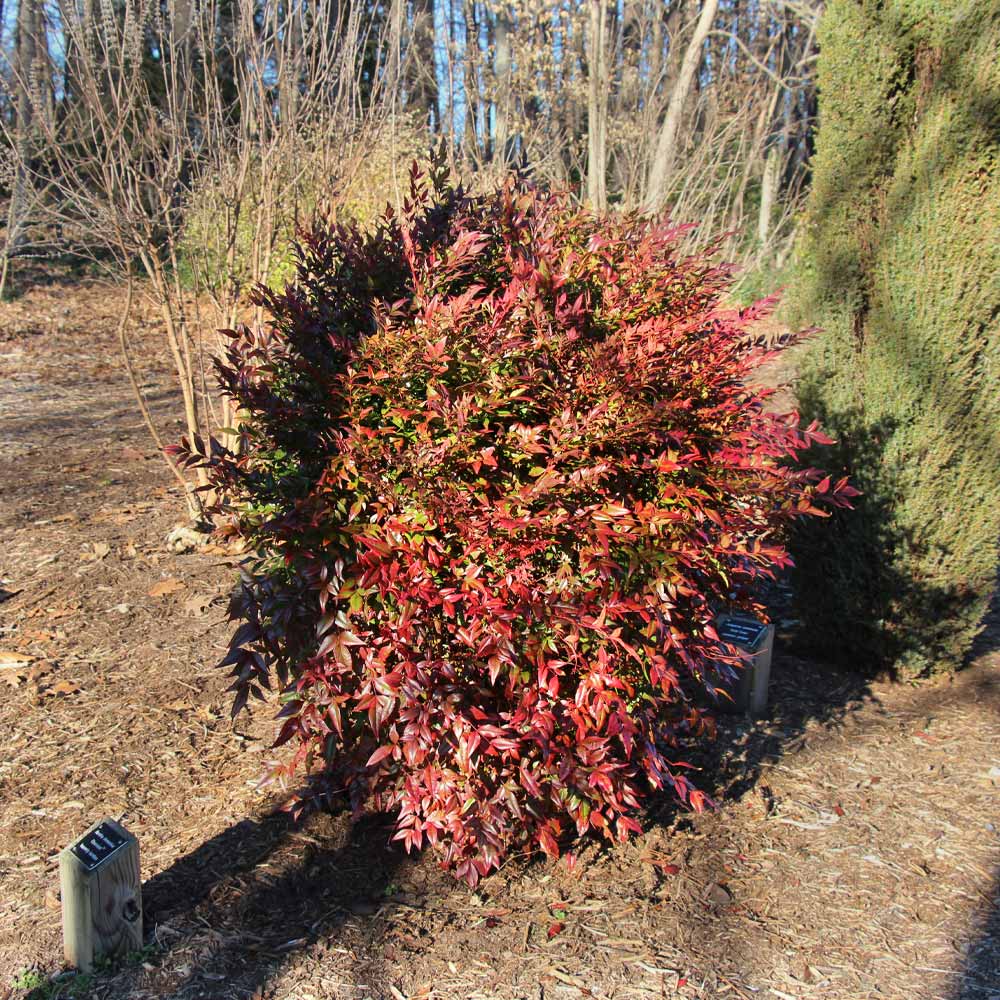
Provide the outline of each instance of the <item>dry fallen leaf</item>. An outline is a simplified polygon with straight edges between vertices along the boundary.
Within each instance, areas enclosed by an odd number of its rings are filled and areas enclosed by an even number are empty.
[[[0,650],[0,669],[5,669],[13,667],[25,666],[33,661],[34,657],[29,654],[16,651],[6,650]]]
[[[78,602],[74,604],[60,607],[49,607],[44,610],[48,618],[55,619],[59,619],[71,616],[81,608]]]
[[[99,561],[104,559],[111,551],[111,545],[105,542],[97,542],[92,544],[92,549],[85,546],[83,551],[81,551],[80,556],[81,561]]]
[[[12,687],[19,687],[28,676],[29,668],[34,659],[32,656],[14,651],[0,650],[0,677]]]
[[[202,547],[202,551],[206,554],[215,554],[228,556],[241,554],[246,551],[247,545],[246,541],[242,539],[232,539],[221,542],[211,542]]]
[[[25,629],[20,634],[26,640],[45,642],[50,641],[58,637],[65,638],[65,633],[60,637],[56,631],[40,629]],[[4,653],[0,653],[0,661],[2,661]]]
[[[62,680],[45,690],[44,694],[48,696],[57,696],[68,695],[78,693],[81,689],[79,685],[72,681],[68,680]]]
[[[0,676],[13,688],[19,687],[26,681],[33,685],[37,694],[40,690],[42,679],[52,672],[52,664],[44,661],[35,662],[31,661],[17,664],[10,663],[6,664],[0,664]]]
[[[204,614],[215,598],[215,594],[196,594],[186,600],[184,605],[185,611],[189,614],[197,616]]]
[[[728,906],[732,901],[732,896],[729,890],[719,883],[712,883],[706,888],[705,897],[708,902],[717,906]]]
[[[156,583],[148,592],[149,596],[154,597],[165,596],[185,588],[184,582],[174,577],[170,577]]]
[[[668,855],[661,851],[655,849],[651,849],[642,855],[642,860],[647,861],[660,870],[664,875],[675,875],[679,873],[680,868],[677,864],[672,863]]]

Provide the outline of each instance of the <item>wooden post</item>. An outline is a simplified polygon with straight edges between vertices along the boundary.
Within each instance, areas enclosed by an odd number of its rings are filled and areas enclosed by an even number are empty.
[[[721,638],[739,648],[747,654],[740,678],[733,693],[735,711],[744,712],[751,718],[760,718],[766,710],[775,628],[773,624],[769,625],[747,616],[723,615],[718,621],[717,630]]]
[[[105,818],[93,826],[60,853],[60,877],[65,958],[69,963],[84,972],[90,972],[97,957],[125,954],[142,948],[142,914],[138,840],[111,818]]]

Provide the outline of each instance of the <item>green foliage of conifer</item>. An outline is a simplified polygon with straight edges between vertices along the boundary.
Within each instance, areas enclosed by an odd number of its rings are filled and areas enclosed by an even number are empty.
[[[834,531],[803,528],[797,543],[798,587],[809,637],[820,650],[872,670],[890,666],[903,678],[951,670],[962,663],[978,630],[996,581],[1000,512],[1000,9],[999,0],[831,0],[822,21],[819,60],[820,116],[813,189],[799,254],[796,317],[823,327],[807,354],[800,391],[803,409],[838,438],[839,461],[863,495],[854,511],[834,513]]]

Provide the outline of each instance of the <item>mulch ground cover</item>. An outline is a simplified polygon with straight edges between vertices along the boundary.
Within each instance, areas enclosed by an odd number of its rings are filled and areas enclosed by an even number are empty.
[[[953,680],[912,687],[875,683],[779,651],[774,665],[771,713],[757,724],[723,717],[717,742],[695,754],[699,783],[719,800],[719,810],[695,818],[664,802],[651,802],[644,836],[624,846],[585,845],[576,868],[518,856],[473,892],[438,870],[432,855],[408,856],[388,844],[388,825],[376,817],[352,827],[343,816],[316,816],[297,826],[276,810],[278,794],[257,787],[273,731],[270,705],[231,723],[225,678],[211,667],[226,646],[225,606],[239,557],[212,546],[182,552],[165,540],[184,515],[178,491],[147,437],[119,363],[114,332],[122,295],[106,286],[81,281],[40,286],[0,308],[0,720],[0,996],[59,996],[137,998],[630,998],[1000,1000],[1000,628],[992,622],[970,667]],[[117,817],[140,838],[147,945],[139,956],[85,978],[62,973],[57,852],[102,814]],[[175,391],[157,323],[141,315],[135,347],[154,414],[169,438],[180,435]]]

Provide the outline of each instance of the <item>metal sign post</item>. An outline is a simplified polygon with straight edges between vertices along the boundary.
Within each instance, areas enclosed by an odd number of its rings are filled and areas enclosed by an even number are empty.
[[[747,654],[740,677],[733,694],[735,711],[746,713],[750,718],[758,718],[764,715],[767,705],[767,698],[774,639],[775,627],[748,616],[722,615],[718,621],[716,629],[721,639],[734,645]]]

